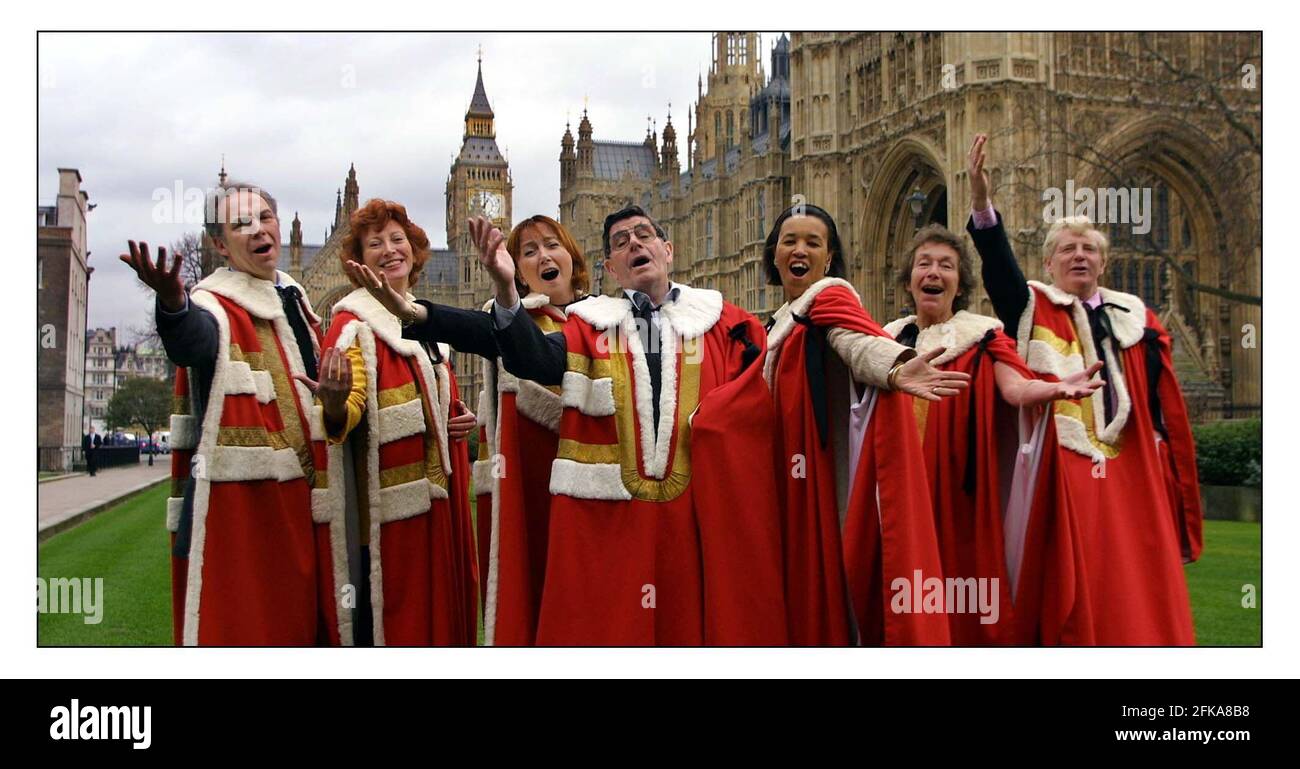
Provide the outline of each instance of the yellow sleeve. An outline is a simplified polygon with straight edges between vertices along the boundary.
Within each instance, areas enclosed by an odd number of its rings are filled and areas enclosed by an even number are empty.
[[[341,444],[361,420],[366,410],[367,376],[363,357],[358,343],[354,343],[347,351],[347,356],[351,366],[352,376],[352,388],[346,403],[346,420],[340,432],[336,433],[330,430],[327,424],[327,440],[329,444]]]

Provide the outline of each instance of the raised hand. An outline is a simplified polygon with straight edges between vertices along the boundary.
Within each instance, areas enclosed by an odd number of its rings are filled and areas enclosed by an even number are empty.
[[[929,363],[945,352],[946,348],[940,347],[912,358],[899,370],[893,385],[895,389],[929,401],[938,401],[945,397],[953,396],[969,386],[970,375],[962,372],[945,371],[934,367]]]
[[[987,134],[980,133],[976,135],[968,156],[968,175],[971,189],[972,209],[979,211],[987,210],[990,203],[990,177],[986,168],[987,154],[985,150],[988,138]]]
[[[409,301],[388,283],[386,275],[381,272],[378,276],[364,264],[349,260],[344,262],[344,271],[364,288],[391,313],[404,323],[423,322],[427,316],[426,310],[417,303]]]
[[[173,312],[179,311],[185,307],[185,290],[180,277],[181,255],[175,254],[169,269],[166,263],[166,250],[163,246],[158,247],[156,264],[151,262],[148,244],[143,242],[128,241],[129,254],[121,254],[119,258],[134,270],[140,280],[155,292],[164,309]]]
[[[518,301],[518,295],[515,285],[515,264],[505,246],[505,238],[500,229],[495,227],[486,217],[477,216],[470,219],[468,223],[471,237],[478,251],[479,259],[495,283],[497,301],[504,306],[511,307]]]
[[[319,363],[319,382],[309,378],[304,374],[295,374],[294,378],[306,384],[321,402],[327,426],[335,430],[346,422],[346,404],[352,389],[352,367],[346,352],[331,347],[324,350]]]
[[[456,400],[453,406],[452,412],[456,416],[452,416],[448,423],[448,436],[450,440],[464,440],[477,428],[477,416],[469,410],[461,400]]]

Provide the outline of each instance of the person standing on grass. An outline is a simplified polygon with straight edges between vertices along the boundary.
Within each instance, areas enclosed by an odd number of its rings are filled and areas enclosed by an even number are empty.
[[[342,632],[333,576],[339,564],[331,557],[343,535],[342,522],[329,519],[324,424],[309,389],[295,375],[317,376],[317,357],[321,342],[319,323],[299,285],[276,268],[281,245],[275,198],[256,185],[225,180],[207,197],[204,228],[227,264],[199,282],[187,296],[180,277],[181,257],[175,254],[169,268],[164,247],[152,262],[147,243],[128,242],[130,253],[120,256],[156,294],[156,324],[168,357],[177,365],[174,413],[171,420],[173,487],[167,510],[173,545],[173,610],[175,642],[187,645],[336,645]]]
[[[1070,216],[1051,223],[1042,248],[1042,265],[1051,282],[1026,280],[990,196],[985,135],[978,134],[967,157],[973,209],[967,228],[981,257],[983,281],[995,311],[1007,329],[1015,329],[1018,351],[1033,372],[1050,382],[1063,382],[1100,364],[1104,386],[1089,394],[1053,401],[1052,407],[1060,448],[1060,464],[1076,519],[1068,530],[1079,557],[1070,570],[1045,580],[1072,582],[1073,605],[1056,609],[1074,616],[1056,641],[1062,644],[1137,645],[1192,645],[1195,639],[1183,564],[1198,559],[1202,549],[1202,513],[1194,442],[1185,403],[1172,363],[1172,339],[1142,298],[1101,286],[1108,263],[1108,238],[1085,217]],[[1028,562],[1022,568],[1021,583],[1037,581]],[[1056,558],[1043,560],[1042,568],[1051,570],[1068,566]]]

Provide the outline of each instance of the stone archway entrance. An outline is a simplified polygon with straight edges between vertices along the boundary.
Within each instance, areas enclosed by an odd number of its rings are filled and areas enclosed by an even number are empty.
[[[871,185],[871,191],[866,201],[864,242],[865,248],[863,269],[855,270],[855,281],[869,312],[882,323],[899,316],[909,304],[909,297],[896,284],[899,258],[918,229],[930,223],[949,224],[947,182],[932,148],[913,140],[905,140],[890,151]]]

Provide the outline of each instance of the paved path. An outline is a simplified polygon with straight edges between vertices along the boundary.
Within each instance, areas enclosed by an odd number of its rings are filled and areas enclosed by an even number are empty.
[[[87,475],[38,485],[38,530],[42,538],[59,530],[65,529],[123,497],[166,479],[169,475],[170,459],[167,455],[155,457],[153,468],[144,459],[136,466],[107,468],[99,471],[93,478]]]

